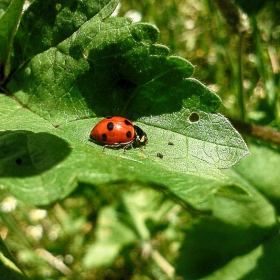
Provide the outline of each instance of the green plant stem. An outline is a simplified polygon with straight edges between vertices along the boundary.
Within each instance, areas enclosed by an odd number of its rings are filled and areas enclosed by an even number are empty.
[[[238,61],[238,71],[237,75],[238,83],[238,102],[240,106],[240,119],[243,121],[247,120],[246,119],[245,100],[243,88],[243,65],[242,61],[243,53],[243,40],[244,32],[240,31],[239,33],[239,37],[237,53]]]
[[[255,49],[256,49],[255,52],[258,59],[257,61],[257,65],[260,77],[265,81],[268,79],[267,75],[267,71],[265,65],[264,52],[262,48],[261,41],[262,41],[260,31],[258,27],[257,21],[254,15],[251,18],[251,24],[253,32],[253,37]]]
[[[280,132],[276,131],[272,129],[257,125],[248,123],[242,121],[231,119],[230,120],[232,124],[240,133],[245,134],[252,138],[264,141],[273,144],[280,145]]]

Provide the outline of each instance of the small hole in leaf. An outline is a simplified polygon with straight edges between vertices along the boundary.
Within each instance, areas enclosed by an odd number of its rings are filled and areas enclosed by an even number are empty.
[[[16,161],[17,164],[20,165],[22,164],[22,159],[21,158],[17,158]]]
[[[190,114],[189,119],[190,122],[195,122],[199,121],[200,117],[198,113],[194,112]]]

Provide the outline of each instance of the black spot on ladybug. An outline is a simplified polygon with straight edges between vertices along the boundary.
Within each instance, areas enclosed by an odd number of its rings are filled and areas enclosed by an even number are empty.
[[[195,122],[199,121],[200,117],[198,113],[194,112],[190,114],[189,119],[190,122]]]
[[[109,131],[113,130],[114,126],[113,122],[109,122],[107,125],[107,127],[108,131]]]
[[[125,119],[125,121],[124,121],[126,125],[131,126],[132,126],[132,124],[129,120]]]
[[[130,131],[127,131],[126,133],[126,137],[128,138],[132,138],[130,137],[132,136]]]
[[[102,134],[102,140],[105,141],[107,140],[107,135],[106,134]]]
[[[21,158],[18,158],[14,161],[19,165],[23,164],[22,163],[22,159]]]
[[[162,155],[164,154],[158,153],[157,152],[156,156],[162,159],[163,159],[164,156]]]

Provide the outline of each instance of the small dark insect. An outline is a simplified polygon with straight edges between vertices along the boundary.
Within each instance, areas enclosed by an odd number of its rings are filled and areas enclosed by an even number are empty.
[[[156,156],[162,159],[163,159],[164,156],[162,155],[164,154],[158,153],[157,152]]]
[[[174,145],[174,143],[172,142],[168,142],[168,145]]]

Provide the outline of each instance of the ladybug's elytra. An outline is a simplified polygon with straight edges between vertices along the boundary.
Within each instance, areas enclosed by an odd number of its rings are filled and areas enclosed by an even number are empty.
[[[126,118],[118,116],[108,117],[102,120],[98,123],[95,126],[92,130],[90,134],[90,139],[97,143],[104,145],[103,152],[106,147],[115,148],[123,147],[123,152],[125,153],[127,148],[131,147],[135,142],[139,145],[146,145],[148,141],[148,138],[146,134],[139,126],[133,125],[132,121]]]

